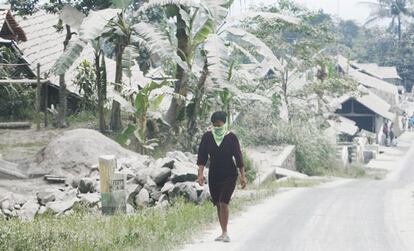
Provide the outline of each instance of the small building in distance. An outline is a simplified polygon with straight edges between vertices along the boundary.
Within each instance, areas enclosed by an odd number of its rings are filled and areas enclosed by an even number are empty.
[[[356,126],[361,130],[365,130],[377,134],[380,132],[383,124],[386,120],[394,121],[396,116],[394,113],[390,112],[391,105],[386,102],[373,93],[366,89],[360,88],[363,93],[365,91],[362,96],[351,95],[347,94],[337,99],[332,102],[333,107],[336,107],[335,113],[350,120],[354,121]]]

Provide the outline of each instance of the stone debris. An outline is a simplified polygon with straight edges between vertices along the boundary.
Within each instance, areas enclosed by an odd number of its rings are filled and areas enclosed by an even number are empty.
[[[141,207],[145,207],[149,205],[150,201],[150,195],[148,191],[144,188],[136,195],[135,200],[135,204],[138,208]]]
[[[52,202],[56,200],[55,194],[52,192],[39,192],[35,195],[37,196],[37,200],[39,204],[45,206],[48,202]]]
[[[51,202],[46,205],[47,209],[49,209],[54,213],[58,215],[60,215],[71,209],[74,205],[75,203],[79,201],[79,199],[75,198],[67,200],[63,201],[61,201]]]
[[[18,217],[24,220],[32,220],[38,215],[49,213],[59,216],[68,215],[74,213],[74,207],[77,203],[88,208],[92,212],[99,212],[102,206],[99,179],[99,170],[97,164],[98,157],[104,154],[115,154],[117,158],[117,172],[126,174],[127,180],[125,188],[125,192],[127,199],[127,214],[133,214],[145,207],[166,208],[172,202],[182,197],[189,202],[198,203],[209,199],[208,186],[201,187],[196,183],[197,173],[196,156],[190,153],[185,153],[176,151],[167,153],[166,157],[155,160],[151,157],[138,154],[124,149],[115,142],[95,131],[91,130],[80,129],[66,132],[60,137],[53,140],[36,155],[37,164],[29,168],[30,177],[43,177],[43,185],[33,189],[33,195],[23,195],[11,193],[0,197],[0,218],[13,218]],[[39,183],[42,179],[37,179]]]
[[[96,191],[95,184],[94,180],[90,178],[82,178],[79,183],[79,187],[78,188],[80,193],[92,193]]]
[[[17,215],[23,220],[29,221],[34,219],[35,216],[40,206],[39,205],[36,200],[30,200],[24,204],[23,207],[19,210],[18,211]]]
[[[151,176],[154,181],[157,185],[164,184],[170,176],[171,174],[171,169],[167,167],[161,167],[163,168],[158,168],[152,171],[152,172]]]

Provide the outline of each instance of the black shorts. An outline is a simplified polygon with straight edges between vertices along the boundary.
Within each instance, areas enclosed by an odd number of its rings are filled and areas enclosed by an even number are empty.
[[[220,203],[229,204],[233,193],[235,189],[236,185],[236,182],[237,178],[236,178],[229,181],[221,183],[209,183],[209,187],[212,200],[213,204],[216,206]]]

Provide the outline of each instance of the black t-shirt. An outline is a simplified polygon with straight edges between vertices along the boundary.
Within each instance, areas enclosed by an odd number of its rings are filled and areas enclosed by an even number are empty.
[[[209,182],[212,183],[217,183],[226,182],[234,179],[238,176],[236,165],[239,169],[244,167],[242,152],[241,152],[239,140],[235,134],[230,132],[224,138],[220,146],[217,146],[213,135],[211,131],[204,133],[201,142],[199,146],[197,165],[205,165],[210,157]],[[233,157],[236,161],[236,163],[234,162]]]

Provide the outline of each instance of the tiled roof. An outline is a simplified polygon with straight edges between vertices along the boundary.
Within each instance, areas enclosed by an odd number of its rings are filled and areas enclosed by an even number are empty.
[[[58,23],[58,16],[46,13],[45,11],[41,10],[30,16],[22,17],[17,15],[16,20],[20,25],[27,35],[28,41],[19,43],[19,47],[28,63],[30,63],[32,69],[35,71],[37,63],[41,63],[41,73],[42,77],[51,70],[51,68],[57,59],[63,52],[63,42],[65,38],[65,32],[58,33],[54,27],[52,27]]]
[[[16,20],[27,35],[27,41],[18,44],[18,48],[22,51],[24,59],[29,63],[33,72],[36,72],[37,63],[40,63],[41,77],[49,80],[51,84],[59,86],[59,77],[52,74],[52,69],[57,59],[63,54],[63,43],[65,39],[65,31],[58,33],[54,25],[58,24],[58,15],[50,14],[41,10],[28,17],[15,16]],[[78,94],[78,86],[73,83],[77,73],[76,68],[85,60],[93,64],[94,60],[94,49],[88,45],[83,51],[78,59],[74,63],[70,69],[65,73],[65,82],[69,91]],[[116,69],[114,60],[106,58],[106,64],[108,87],[107,93],[109,100],[116,98],[120,101],[119,94],[114,90],[114,86],[108,83],[114,82]],[[138,74],[134,67],[133,70],[132,83],[145,84],[143,78]],[[121,100],[121,106],[127,109],[130,104]],[[129,84],[129,79],[124,75],[123,77],[124,83]],[[76,35],[73,35],[72,40],[77,39]]]

